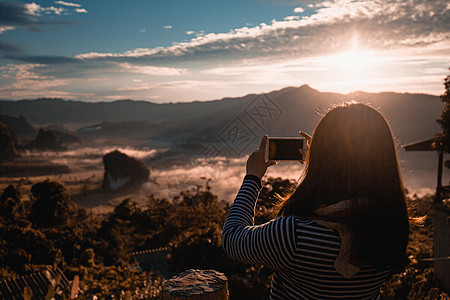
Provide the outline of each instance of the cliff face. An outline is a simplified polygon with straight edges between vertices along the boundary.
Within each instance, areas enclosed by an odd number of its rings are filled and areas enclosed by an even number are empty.
[[[103,188],[107,190],[118,191],[116,190],[132,187],[136,187],[148,181],[150,170],[140,161],[121,152],[116,150],[107,154],[103,157],[103,161],[105,170],[103,182]]]
[[[59,151],[63,151],[67,150],[67,147],[62,144],[61,142],[52,131],[48,130],[40,129],[35,139],[27,145],[26,144],[26,148],[34,150],[44,150]]]
[[[24,116],[15,117],[7,115],[0,113],[0,122],[4,123],[10,130],[15,136],[17,138],[23,142],[24,141],[33,139],[36,135],[37,129],[26,120]]]
[[[15,139],[11,136],[10,132],[7,126],[0,122],[0,162],[10,161],[14,159],[14,158],[18,156],[18,154],[16,150],[16,143]]]
[[[72,133],[60,130],[50,130],[56,137],[59,141],[61,141],[64,145],[75,144],[80,144],[81,142],[80,138]]]

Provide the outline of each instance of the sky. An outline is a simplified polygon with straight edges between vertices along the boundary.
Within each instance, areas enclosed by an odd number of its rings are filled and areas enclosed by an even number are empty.
[[[379,92],[388,91],[440,95],[444,91],[443,80],[450,72],[450,3],[445,0],[329,0],[325,1],[257,0],[198,0],[192,1],[172,0],[156,1],[140,0],[50,1],[38,0],[34,1],[0,1],[0,98],[13,100],[51,97],[87,101],[110,101],[124,99],[144,100],[160,103],[211,100],[226,97],[237,97],[252,93],[262,93],[286,87],[307,84],[320,91],[347,93],[355,91]]]

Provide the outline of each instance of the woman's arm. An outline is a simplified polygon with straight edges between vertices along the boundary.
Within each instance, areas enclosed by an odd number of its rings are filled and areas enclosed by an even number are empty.
[[[295,244],[295,238],[294,217],[281,217],[259,226],[254,226],[254,217],[256,202],[261,186],[260,180],[256,176],[248,175],[245,178],[227,217],[222,234],[222,244],[225,251],[229,256],[246,263],[257,263],[262,264],[274,270],[284,267],[289,263],[291,254],[294,252]]]
[[[264,175],[267,167],[273,164],[273,162],[264,162],[263,156],[266,137],[264,137],[261,143],[260,149],[251,154],[247,162],[247,174],[231,208],[225,223],[222,234],[222,244],[226,253],[232,257],[246,263],[260,263],[274,270],[280,269],[288,264],[290,255],[294,252],[295,240],[294,217],[286,217],[278,218],[262,225],[254,226],[254,219],[256,203],[261,186],[260,178]]]

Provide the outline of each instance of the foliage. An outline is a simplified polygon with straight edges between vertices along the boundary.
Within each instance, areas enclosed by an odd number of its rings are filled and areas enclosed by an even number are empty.
[[[382,290],[381,299],[391,300],[406,299],[449,299],[449,296],[438,288],[438,284],[436,280],[433,268],[421,268],[410,266],[412,267],[407,267],[406,271],[400,274],[394,275],[388,282],[384,283]]]
[[[449,154],[450,150],[450,74],[444,80],[444,85],[445,89],[444,92],[440,97],[441,101],[444,102],[445,106],[441,113],[441,118],[437,120],[438,123],[441,127],[442,133],[438,134],[439,144],[438,146],[444,151]]]
[[[44,181],[33,186],[31,201],[23,202],[14,187],[8,187],[0,198],[0,279],[19,274],[27,274],[53,265],[60,267],[69,279],[79,276],[79,296],[83,299],[92,299],[94,295],[106,299],[159,299],[164,276],[156,272],[138,272],[131,258],[132,252],[163,247],[170,247],[169,267],[172,274],[177,274],[189,268],[212,269],[225,273],[229,280],[229,288],[232,299],[267,299],[269,294],[272,271],[260,265],[248,265],[240,263],[226,256],[221,247],[221,230],[230,205],[213,194],[208,184],[184,191],[173,199],[157,198],[151,194],[144,208],[128,198],[115,207],[114,211],[105,216],[93,214],[72,204],[62,185],[54,182]],[[432,257],[432,240],[431,219],[425,219],[424,227],[413,227],[408,252],[414,262],[404,273],[396,275],[383,285],[382,299],[444,299],[447,295],[438,288],[432,268],[420,262],[422,258]],[[256,210],[256,222],[261,223],[271,219],[276,202],[293,186],[294,182],[277,178],[269,178],[263,184]],[[410,199],[418,215],[428,214],[433,201],[430,197]],[[47,220],[37,220],[44,215]]]
[[[295,182],[291,180],[279,178],[273,178],[271,177],[262,183],[262,187],[257,204],[257,208],[255,218],[255,224],[262,224],[267,222],[276,217],[277,208],[279,205],[289,194],[295,187]]]
[[[103,296],[104,299],[157,299],[160,295],[163,278],[157,274],[153,273],[140,272],[127,266],[123,267],[119,266],[99,266],[91,267],[79,266],[71,269],[71,272],[80,275],[80,292],[79,294],[82,299],[93,299],[94,296]]]
[[[0,198],[0,216],[9,223],[14,223],[23,220],[24,208],[23,204],[20,200],[20,193],[11,185],[9,185],[2,194]]]
[[[51,182],[47,180],[36,184],[32,186],[31,191],[34,200],[31,207],[29,218],[35,227],[47,227],[66,224],[69,220],[70,208],[68,201],[68,197],[65,193],[65,189],[63,185],[57,182]]]
[[[412,224],[411,229],[409,242],[407,250],[407,254],[410,260],[410,264],[403,273],[394,275],[382,285],[381,299],[389,300],[406,299],[449,299],[449,296],[443,291],[438,288],[438,284],[432,266],[432,262],[427,260],[433,256],[433,234],[431,213],[433,208],[433,196],[429,195],[421,198],[416,197],[408,199],[409,213],[412,217],[421,216],[426,216],[421,226]]]

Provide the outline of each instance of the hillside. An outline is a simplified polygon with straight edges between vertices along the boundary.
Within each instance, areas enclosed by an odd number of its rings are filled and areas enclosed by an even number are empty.
[[[19,115],[18,117],[12,116],[7,115],[0,113],[0,122],[6,125],[14,136],[19,137],[21,137],[26,140],[34,138],[37,132],[37,129],[26,120],[23,115]]]
[[[78,131],[79,135],[91,138],[115,135],[119,138],[136,135],[136,129],[140,128],[146,132],[140,135],[143,139],[162,140],[172,140],[178,144],[193,141],[210,141],[215,138],[237,117],[244,122],[258,136],[266,132],[275,135],[295,135],[299,129],[310,133],[322,114],[334,105],[343,103],[344,101],[355,100],[370,104],[380,110],[388,120],[396,137],[403,144],[433,136],[438,129],[435,121],[439,116],[443,106],[438,97],[424,94],[374,93],[357,92],[349,94],[327,93],[317,91],[306,85],[299,87],[291,87],[261,95],[253,94],[238,98],[226,98],[219,100],[200,102],[159,104],[142,101],[124,100],[120,101],[91,103],[58,99],[45,99],[12,101],[0,100],[0,106],[4,114],[15,116],[23,115],[30,123],[37,125],[46,125],[51,124],[62,125],[75,124],[77,129],[89,126],[89,130]],[[265,103],[276,109],[271,112],[260,105]],[[108,125],[96,133],[95,130],[101,122]],[[259,113],[267,115],[263,118],[252,115],[259,108]]]

